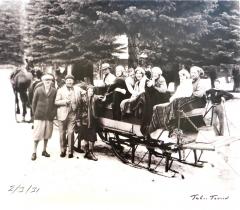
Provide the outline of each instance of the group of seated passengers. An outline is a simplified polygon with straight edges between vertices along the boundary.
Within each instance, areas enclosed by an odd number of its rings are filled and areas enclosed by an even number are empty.
[[[104,82],[108,87],[107,93],[102,101],[104,101],[107,103],[112,103],[113,119],[121,120],[122,114],[126,108],[129,103],[136,101],[138,97],[146,91],[146,88],[152,88],[160,93],[164,93],[167,91],[167,87],[165,79],[163,78],[161,69],[158,67],[154,67],[152,70],[152,79],[149,79],[146,77],[144,69],[138,66],[135,70],[131,68],[127,77],[125,79],[123,75],[124,71],[124,66],[117,66],[115,69],[115,79],[109,71],[109,67],[104,77]],[[109,78],[113,78],[109,85]],[[153,97],[160,99],[164,97]],[[103,67],[107,66],[105,63]],[[160,100],[158,103],[162,102]]]
[[[137,108],[141,107],[142,111],[142,119],[145,123],[149,123],[152,112],[154,105],[168,102],[172,102],[179,98],[187,98],[192,97],[197,98],[201,98],[205,95],[205,90],[204,86],[201,81],[200,75],[204,74],[203,70],[199,67],[195,66],[191,67],[190,73],[185,69],[180,70],[179,73],[180,83],[175,92],[171,97],[167,89],[167,85],[165,79],[162,75],[162,70],[158,67],[153,67],[151,70],[151,78],[147,78],[145,70],[139,66],[135,69],[129,69],[129,73],[128,77],[124,78],[124,67],[120,65],[115,68],[115,75],[110,73],[110,65],[106,63],[102,65],[102,70],[105,70],[104,81],[105,84],[108,88],[107,93],[102,101],[106,103],[112,103],[113,119],[117,120],[121,120],[124,113],[128,110],[133,111]]]
[[[144,123],[142,127],[142,131],[143,133],[146,129],[150,129],[146,132],[151,132],[152,128],[156,129],[157,128],[166,127],[174,119],[178,118],[179,114],[178,110],[183,110],[181,111],[187,112],[197,108],[201,108],[205,107],[206,103],[205,91],[205,86],[203,82],[200,77],[204,72],[200,67],[194,66],[190,68],[190,74],[186,69],[182,69],[178,72],[180,83],[177,88],[175,92],[169,100],[169,102],[163,105],[157,105],[154,109],[153,113],[155,113],[151,117],[151,122]],[[204,124],[203,119],[199,121],[199,125]]]
[[[122,114],[123,116],[129,109],[132,111],[138,116],[140,115],[142,120],[146,122],[147,118],[150,118],[152,113],[151,113],[154,105],[167,102],[169,99],[169,94],[167,91],[167,85],[165,79],[162,75],[162,70],[158,67],[153,67],[151,71],[151,75],[150,79],[147,78],[144,69],[140,67],[137,67],[135,71],[135,75],[136,81],[133,89],[134,91],[130,98],[123,100],[120,105]]]

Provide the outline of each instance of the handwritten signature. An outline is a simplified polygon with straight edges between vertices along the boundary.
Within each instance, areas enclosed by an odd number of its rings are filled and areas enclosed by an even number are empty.
[[[193,200],[227,200],[229,199],[229,195],[220,195],[214,194],[208,195],[196,194],[192,194],[194,195],[190,195],[190,198]]]
[[[27,186],[19,184],[20,185],[10,185],[8,189],[8,192],[15,193],[26,193],[24,194],[31,193],[35,193],[39,192],[40,188],[36,186],[32,185],[29,185]]]

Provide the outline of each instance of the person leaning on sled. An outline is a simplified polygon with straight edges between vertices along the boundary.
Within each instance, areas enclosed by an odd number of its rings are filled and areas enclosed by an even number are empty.
[[[128,91],[125,81],[124,74],[123,76],[124,71],[124,67],[122,65],[118,65],[115,69],[115,73],[116,77],[113,83],[113,84],[110,85],[105,96],[102,101],[110,104],[111,102],[112,104],[112,109],[113,119],[117,120],[121,120],[121,112],[120,105],[121,101],[125,99],[130,97],[131,95]]]
[[[213,113],[212,117],[213,123],[213,127],[214,131],[217,136],[223,136],[224,134],[224,103],[225,101],[233,98],[233,95],[227,92],[220,89],[220,80],[216,79],[214,82],[214,88],[207,91],[206,92],[207,95],[211,102],[213,106]],[[217,118],[219,122],[219,127],[218,129],[218,125]]]
[[[78,128],[79,126],[78,141],[80,141],[84,139],[86,142],[84,159],[85,158],[96,161],[99,159],[94,155],[93,151],[94,149],[94,145],[97,140],[96,131],[95,108],[95,104],[96,102],[99,98],[95,95],[94,94],[94,86],[88,84],[87,89],[87,93],[81,96],[78,107],[77,108],[77,115],[76,120]]]

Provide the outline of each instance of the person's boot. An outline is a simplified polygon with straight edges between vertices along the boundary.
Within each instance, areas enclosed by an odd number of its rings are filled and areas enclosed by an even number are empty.
[[[92,160],[97,161],[98,161],[98,159],[93,152],[92,150],[90,153],[90,154],[92,158]]]
[[[43,151],[42,154],[42,156],[49,157],[50,157],[50,154],[45,151]]]
[[[91,143],[87,143],[85,149],[86,147],[86,152],[84,156],[84,158],[88,158],[86,159],[97,161],[98,160],[95,155],[94,155],[92,151],[93,151],[93,149],[94,143],[90,142]]]
[[[78,139],[78,145],[76,149],[76,152],[83,153],[84,153],[84,149],[83,151],[81,144],[81,140]]]
[[[35,161],[37,157],[36,153],[33,153],[31,159],[33,161]]]
[[[84,158],[87,158],[88,160],[89,152],[89,144],[88,142],[85,146],[85,153]]]
[[[88,158],[89,152],[90,151],[86,152],[85,153],[84,158]]]
[[[94,148],[94,143],[96,142],[90,142],[89,144],[89,148],[91,159],[92,160],[97,161],[98,159],[94,154],[93,152]]]
[[[93,154],[94,153],[89,151],[85,153],[87,154],[84,155],[84,158],[86,158],[90,160],[97,161],[98,160],[97,157]]]
[[[66,156],[66,150],[65,150],[61,152],[60,157],[62,157],[62,158]]]

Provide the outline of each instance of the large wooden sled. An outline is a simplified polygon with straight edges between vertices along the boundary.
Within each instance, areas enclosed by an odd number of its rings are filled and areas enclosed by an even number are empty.
[[[175,141],[168,137],[170,130],[167,128],[162,128],[155,131],[146,136],[143,135],[140,130],[141,126],[137,120],[130,117],[128,120],[120,121],[111,119],[111,109],[108,105],[108,109],[102,112],[98,119],[99,128],[98,133],[101,139],[106,143],[110,145],[115,155],[124,163],[137,167],[144,168],[152,172],[168,176],[166,172],[172,171],[174,175],[179,172],[172,168],[173,161],[177,161],[186,164],[188,164],[199,167],[203,167],[203,164],[208,160],[202,160],[203,152],[215,151],[216,147],[223,146],[229,144],[237,139],[237,137],[216,137],[213,133],[212,126],[197,126],[194,122],[198,118],[204,121],[206,111],[205,107],[201,108],[197,108],[187,112],[185,112],[181,109],[177,110],[178,116],[174,121],[177,126],[172,133],[176,136]],[[183,131],[180,126],[187,122],[196,132]],[[158,170],[159,166],[164,166],[164,171]],[[194,158],[190,158],[192,153]]]

